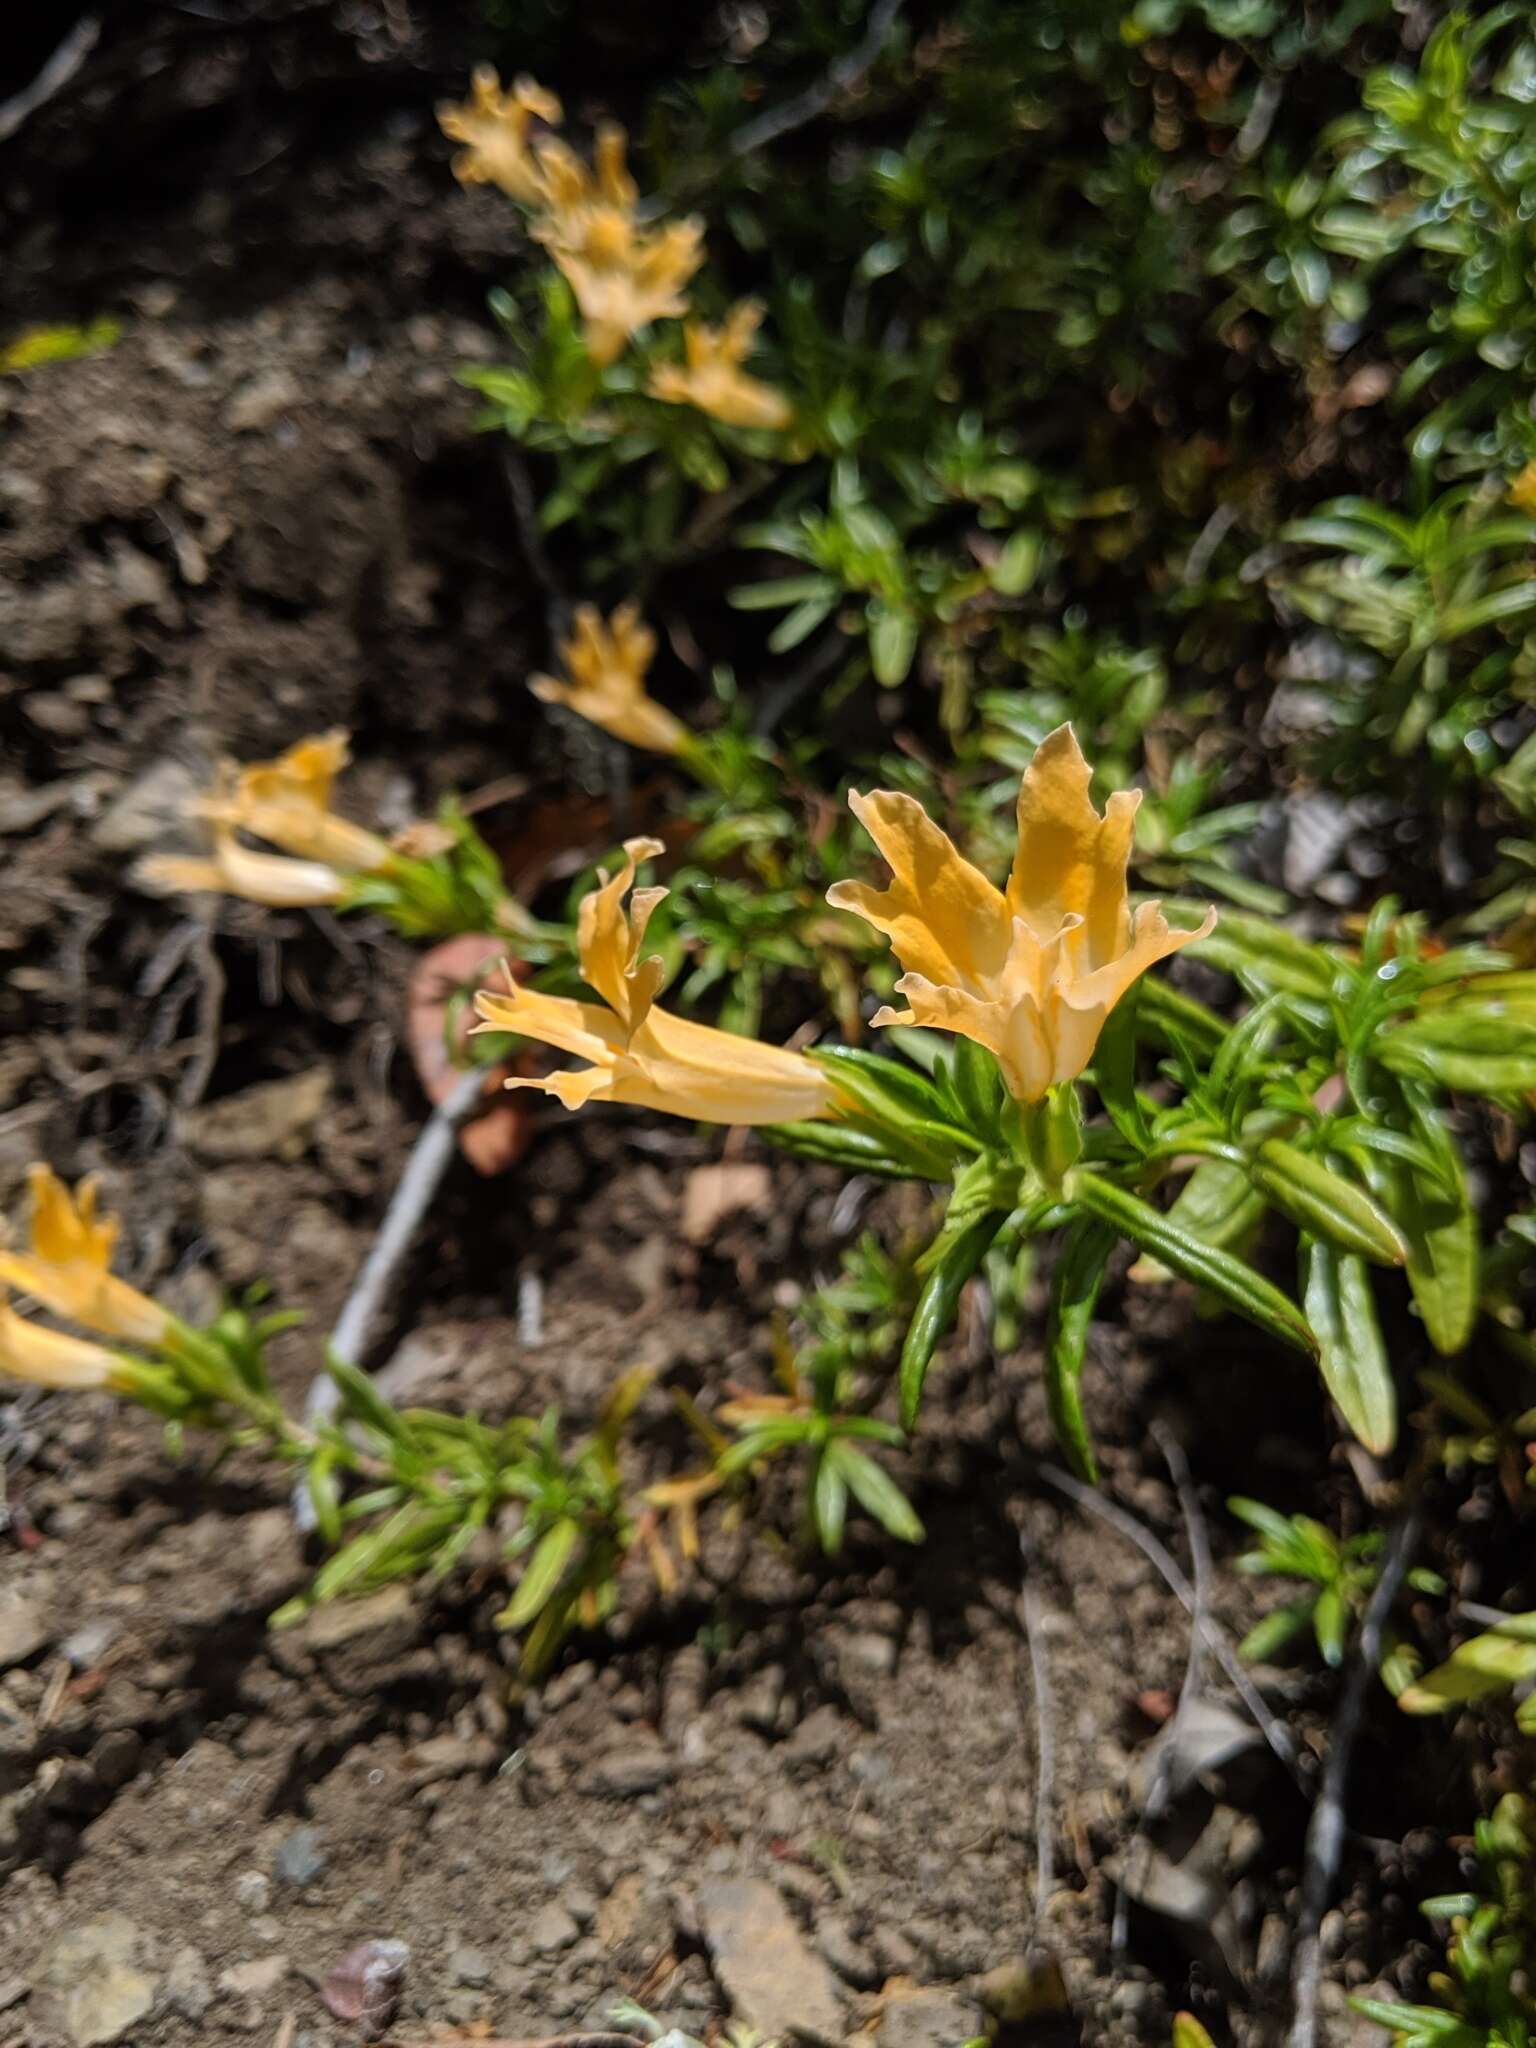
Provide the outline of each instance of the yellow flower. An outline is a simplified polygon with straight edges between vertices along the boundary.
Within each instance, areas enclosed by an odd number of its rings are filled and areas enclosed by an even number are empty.
[[[874,1024],[915,1024],[951,1031],[992,1049],[1015,1098],[1030,1104],[1085,1070],[1109,1012],[1144,971],[1214,927],[1214,909],[1196,932],[1170,929],[1158,904],[1142,904],[1132,918],[1125,880],[1140,792],[1116,792],[1100,818],[1089,795],[1091,775],[1070,726],[1061,726],[1043,740],[1023,778],[1018,804],[1018,846],[1005,895],[969,863],[911,797],[887,792],[851,796],[851,804],[893,871],[885,891],[846,881],[829,890],[829,902],[859,915],[887,935],[905,972],[896,985],[911,1007],[877,1013]]]
[[[529,129],[534,119],[557,124],[563,117],[559,100],[526,75],[518,78],[504,95],[494,66],[482,65],[472,75],[470,99],[461,104],[441,103],[436,111],[440,127],[447,138],[467,145],[453,160],[453,173],[463,184],[494,183],[512,197],[536,205],[545,198],[545,181],[537,159],[529,147]]]
[[[593,363],[601,367],[615,360],[632,334],[656,319],[682,316],[688,307],[682,290],[703,261],[702,226],[691,218],[655,227],[644,226],[636,217],[637,190],[625,167],[625,131],[611,124],[598,132],[596,174],[559,141],[544,144],[539,150],[548,213],[532,229],[571,286],[583,318],[586,349]]]
[[[353,874],[377,872],[389,863],[393,852],[383,837],[334,814],[330,808],[336,777],[349,758],[347,734],[335,731],[304,739],[275,759],[240,768],[224,763],[213,793],[196,804],[197,812],[214,826],[212,858],[154,857],[140,864],[138,878],[152,888],[220,891],[277,907],[309,907],[339,903],[349,891]],[[265,840],[297,858],[282,858],[248,849],[235,835],[240,831]]]
[[[746,300],[736,306],[720,328],[689,319],[683,331],[687,365],[659,364],[653,369],[649,384],[650,395],[671,403],[687,404],[737,427],[781,430],[790,426],[794,411],[786,398],[774,387],[745,373],[741,367],[750,350],[762,316],[761,304]]]
[[[541,1080],[513,1078],[507,1086],[541,1088],[572,1110],[595,1098],[727,1125],[771,1124],[834,1115],[838,1098],[829,1078],[814,1062],[799,1054],[673,1016],[654,1005],[665,969],[660,957],[639,957],[646,925],[665,889],[636,889],[628,915],[622,901],[634,883],[636,862],[664,850],[654,838],[626,841],[624,867],[583,899],[578,916],[578,949],[583,977],[603,1003],[581,1002],[526,989],[507,976],[507,993],[483,991],[475,998],[481,1029],[515,1032],[590,1061],[586,1069],[560,1070]]]
[[[1508,500],[1527,515],[1536,516],[1536,461],[1528,462],[1509,486],[1507,494]]]
[[[98,1333],[150,1348],[160,1345],[173,1321],[161,1306],[110,1272],[110,1262],[118,1231],[116,1220],[96,1217],[97,1185],[90,1177],[79,1183],[74,1196],[45,1164],[29,1168],[31,1203],[29,1249],[25,1254],[0,1249],[0,1282],[31,1296],[49,1309]]]
[[[581,605],[575,613],[573,634],[559,649],[571,681],[566,684],[541,673],[530,678],[530,688],[542,701],[561,704],[630,745],[675,756],[688,744],[689,736],[684,724],[647,694],[643,681],[656,649],[655,635],[640,622],[638,607],[628,602],[616,608],[606,625],[595,606]]]
[[[114,1385],[121,1362],[114,1353],[93,1341],[49,1329],[17,1314],[14,1310],[0,1301],[0,1374],[41,1386],[61,1390],[92,1390]]]

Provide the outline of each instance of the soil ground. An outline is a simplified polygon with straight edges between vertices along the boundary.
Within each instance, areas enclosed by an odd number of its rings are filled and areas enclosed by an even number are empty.
[[[0,1616],[40,1615],[38,1637],[0,1678],[0,2043],[51,2039],[40,1969],[63,1933],[123,1914],[151,2006],[120,2038],[164,2048],[257,2037],[320,2047],[356,2035],[326,2013],[314,1987],[365,1936],[411,1948],[394,2038],[542,2035],[599,2020],[620,1992],[706,2033],[729,2009],[709,1960],[734,1877],[776,1886],[807,1941],[803,1967],[835,1974],[840,2026],[893,2047],[964,2040],[978,1978],[1043,1941],[1061,1957],[1071,2008],[1054,2033],[1158,2043],[1182,2005],[1250,2041],[1278,2034],[1306,1800],[1261,1748],[1209,1766],[1164,1828],[1165,1861],[1112,1953],[1115,1884],[1189,1650],[1188,1618],[1140,1552],[1054,1494],[1030,1464],[1050,1446],[1037,1369],[1038,1282],[1018,1353],[994,1360],[973,1320],[940,1373],[904,1477],[930,1531],[912,1553],[859,1526],[835,1568],[797,1550],[791,1500],[708,1542],[700,1569],[667,1601],[633,1568],[617,1625],[572,1646],[544,1690],[521,1698],[491,1618],[505,1591],[483,1561],[433,1599],[388,1595],[273,1638],[264,1620],[307,1570],[280,1488],[254,1465],[169,1460],[154,1425],[100,1401],[1,1403]],[[475,54],[470,25],[425,37],[384,10],[302,9],[288,27],[228,33],[179,9],[114,23],[77,83],[0,148],[9,243],[2,326],[114,313],[125,332],[106,354],[0,382],[0,1204],[13,1214],[28,1159],[103,1175],[132,1276],[195,1308],[262,1279],[322,1332],[337,1312],[424,1112],[398,1029],[411,949],[370,927],[222,906],[210,928],[125,881],[218,754],[261,755],[334,723],[355,732],[357,801],[369,817],[402,823],[445,791],[522,778],[491,821],[509,841],[560,779],[522,677],[545,652],[496,458],[452,372],[495,351],[482,294],[515,255],[504,204],[454,186],[428,110]],[[824,1176],[771,1159],[771,1200],[690,1247],[676,1229],[686,1175],[718,1147],[635,1119],[573,1125],[552,1109],[512,1176],[451,1179],[401,1300],[390,1371],[417,1396],[505,1412],[554,1404],[579,1429],[621,1370],[656,1366],[639,1449],[663,1473],[680,1455],[664,1388],[763,1379],[770,1312],[832,1267],[854,1224]],[[1188,1559],[1177,1502],[1147,1423],[1160,1416],[1186,1446],[1223,1568],[1237,1543],[1209,1479],[1326,1513],[1327,1425],[1312,1383],[1282,1360],[1228,1398],[1242,1337],[1198,1324],[1186,1302],[1110,1290],[1087,1378],[1112,1494]],[[1345,1990],[1417,1980],[1415,1898],[1455,1868],[1427,1821],[1462,1775],[1377,1699],[1353,1790],[1346,1896],[1326,1927],[1328,2028],[1346,2038]],[[1038,1710],[1020,1618],[1021,1527],[1036,1559],[1052,1699],[1056,1884],[1035,1921]],[[1306,1665],[1262,1678],[1312,1769],[1333,1691]],[[1221,1568],[1215,1610],[1239,1632],[1252,1618],[1252,1588]],[[278,1353],[285,1390],[302,1392],[316,1349],[300,1331]],[[543,1283],[542,1330],[516,1311],[525,1277]]]

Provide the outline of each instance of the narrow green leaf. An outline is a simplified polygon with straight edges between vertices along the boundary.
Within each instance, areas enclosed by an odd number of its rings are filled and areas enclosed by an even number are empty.
[[[1441,1714],[1460,1704],[1492,1695],[1536,1676],[1536,1614],[1511,1615],[1506,1627],[1478,1635],[1461,1644],[1444,1663],[1419,1677],[1399,1695],[1398,1704],[1403,1711],[1416,1715]]]
[[[541,1538],[525,1567],[514,1594],[497,1618],[499,1625],[515,1630],[525,1626],[547,1603],[564,1574],[580,1538],[580,1524],[567,1518],[556,1522]]]
[[[922,1542],[925,1534],[923,1525],[900,1488],[880,1464],[845,1441],[835,1440],[826,1454],[835,1460],[849,1490],[862,1507],[896,1539],[910,1543]]]
[[[1366,1191],[1322,1161],[1279,1138],[1263,1140],[1254,1156],[1251,1169],[1254,1185],[1301,1228],[1331,1242],[1342,1251],[1384,1264],[1405,1265],[1408,1248],[1393,1222]]]
[[[844,1537],[848,1496],[848,1485],[828,1446],[818,1461],[813,1490],[813,1516],[821,1545],[827,1556],[836,1556],[841,1550]]]
[[[1095,1175],[1079,1171],[1072,1181],[1072,1199],[1142,1247],[1175,1273],[1214,1293],[1279,1340],[1313,1357],[1318,1344],[1299,1308],[1253,1268],[1220,1248],[1208,1245],[1137,1196]]]
[[[1096,1483],[1098,1474],[1091,1436],[1083,1413],[1080,1384],[1088,1334],[1108,1259],[1119,1238],[1115,1228],[1089,1217],[1079,1217],[1065,1235],[1052,1279],[1045,1359],[1045,1388],[1053,1429],[1073,1469],[1084,1479]]]
[[[1304,1297],[1308,1318],[1320,1344],[1319,1364],[1324,1382],[1353,1433],[1376,1456],[1390,1451],[1396,1439],[1396,1388],[1376,1315],[1369,1276],[1362,1260],[1324,1241],[1303,1239]]]
[[[368,1376],[328,1347],[326,1353],[327,1370],[341,1392],[345,1412],[355,1420],[370,1428],[387,1441],[402,1443],[410,1441],[410,1434],[399,1414],[383,1396]]]
[[[936,1347],[953,1322],[963,1288],[975,1272],[1006,1219],[1005,1211],[987,1211],[966,1226],[942,1249],[925,1282],[906,1336],[900,1363],[900,1412],[903,1426],[910,1431],[917,1419],[924,1381]]]
[[[1435,1109],[1406,1084],[1402,1094],[1422,1144],[1434,1154],[1439,1173],[1432,1181],[1404,1159],[1371,1154],[1365,1165],[1378,1197],[1390,1212],[1407,1248],[1407,1272],[1411,1293],[1431,1342],[1441,1356],[1454,1356],[1468,1344],[1477,1313],[1479,1290],[1480,1240],[1460,1149]]]

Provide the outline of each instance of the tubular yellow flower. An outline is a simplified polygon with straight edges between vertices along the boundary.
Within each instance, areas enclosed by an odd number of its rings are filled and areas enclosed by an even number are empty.
[[[181,892],[216,891],[277,908],[300,908],[339,904],[344,899],[350,886],[348,878],[325,864],[253,851],[241,845],[227,827],[216,828],[212,858],[153,856],[140,863],[135,875],[148,889]]]
[[[50,1329],[26,1319],[0,1300],[0,1375],[58,1390],[83,1391],[113,1386],[120,1362],[113,1352],[90,1340]]]
[[[615,609],[606,625],[596,607],[582,604],[575,613],[573,634],[559,649],[571,680],[568,684],[539,673],[530,678],[530,688],[542,701],[561,704],[630,745],[674,756],[688,745],[689,733],[681,721],[646,694],[644,679],[655,652],[655,635],[641,623],[637,606],[626,602]]]
[[[1043,740],[1022,780],[1018,804],[1018,846],[1005,895],[967,861],[911,797],[887,792],[851,796],[851,805],[893,871],[885,891],[848,881],[834,885],[827,899],[886,933],[905,972],[896,985],[911,1007],[881,1010],[874,1024],[916,1024],[954,1032],[992,1049],[1013,1095],[1025,1104],[1040,1101],[1053,1085],[1075,1079],[1089,1063],[1108,1013],[1144,971],[1214,927],[1214,909],[1196,932],[1171,929],[1157,904],[1142,904],[1132,917],[1125,880],[1140,792],[1116,792],[1101,818],[1088,795],[1091,775],[1070,726],[1062,725]]]
[[[201,804],[202,813],[220,824],[247,831],[302,859],[323,862],[340,869],[372,872],[387,864],[392,853],[388,842],[379,835],[334,814],[330,807],[336,778],[349,759],[348,734],[340,729],[303,739],[276,759],[224,771],[225,786]]]
[[[97,1184],[91,1177],[80,1182],[73,1198],[64,1183],[43,1163],[29,1168],[31,1208],[28,1252],[20,1253],[0,1249],[0,1282],[31,1296],[49,1309],[101,1334],[153,1349],[161,1344],[173,1320],[161,1306],[110,1272],[110,1260],[119,1229],[115,1220],[96,1216]]]
[[[603,367],[616,359],[633,333],[656,319],[682,316],[688,308],[683,289],[703,260],[702,225],[693,217],[650,228],[636,219],[637,189],[625,166],[625,138],[623,129],[610,124],[598,132],[595,174],[558,140],[541,145],[538,155],[545,182],[546,216],[532,229],[570,284],[583,317],[585,346],[593,363]]]
[[[453,172],[463,184],[494,183],[510,196],[530,204],[540,204],[545,197],[545,180],[538,161],[529,146],[529,130],[534,119],[556,124],[563,118],[560,101],[526,75],[518,77],[504,95],[496,68],[482,64],[472,75],[470,99],[461,104],[443,102],[436,108],[439,125],[444,135],[467,146],[454,157]]]
[[[1536,517],[1536,460],[1526,464],[1518,475],[1510,484],[1506,494],[1509,502],[1528,515]]]
[[[687,404],[737,427],[782,430],[791,424],[794,411],[782,392],[742,370],[762,317],[762,306],[753,300],[738,303],[720,328],[689,319],[684,330],[686,365],[660,364],[653,369],[648,388],[652,396],[670,403]]]
[[[634,884],[636,862],[664,850],[654,838],[626,841],[624,867],[583,899],[578,916],[578,949],[583,976],[603,1003],[580,1002],[522,988],[507,974],[507,993],[481,991],[475,1001],[481,1029],[518,1033],[590,1061],[588,1068],[558,1071],[543,1079],[512,1078],[507,1087],[533,1087],[555,1096],[570,1110],[599,1099],[727,1125],[772,1124],[834,1115],[838,1096],[826,1073],[805,1056],[674,1016],[654,1006],[665,968],[659,957],[640,958],[646,924],[665,889],[636,889],[628,914],[622,901]]]

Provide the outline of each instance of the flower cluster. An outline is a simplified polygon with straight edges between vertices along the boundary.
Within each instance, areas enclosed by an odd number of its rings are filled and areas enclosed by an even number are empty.
[[[695,217],[653,223],[627,167],[625,130],[612,122],[598,128],[591,165],[555,135],[534,133],[534,123],[559,124],[561,103],[528,77],[520,77],[505,94],[493,69],[483,66],[474,73],[469,101],[439,106],[438,120],[446,136],[465,145],[454,160],[454,172],[463,183],[492,183],[532,210],[532,230],[569,284],[581,313],[587,354],[599,368],[615,362],[633,336],[656,321],[683,318],[690,310],[686,289],[704,260],[703,229]],[[659,400],[690,405],[733,426],[781,431],[791,425],[793,410],[782,394],[742,369],[761,317],[760,307],[743,301],[718,329],[690,320],[685,329],[686,366],[657,365],[647,388]]]

